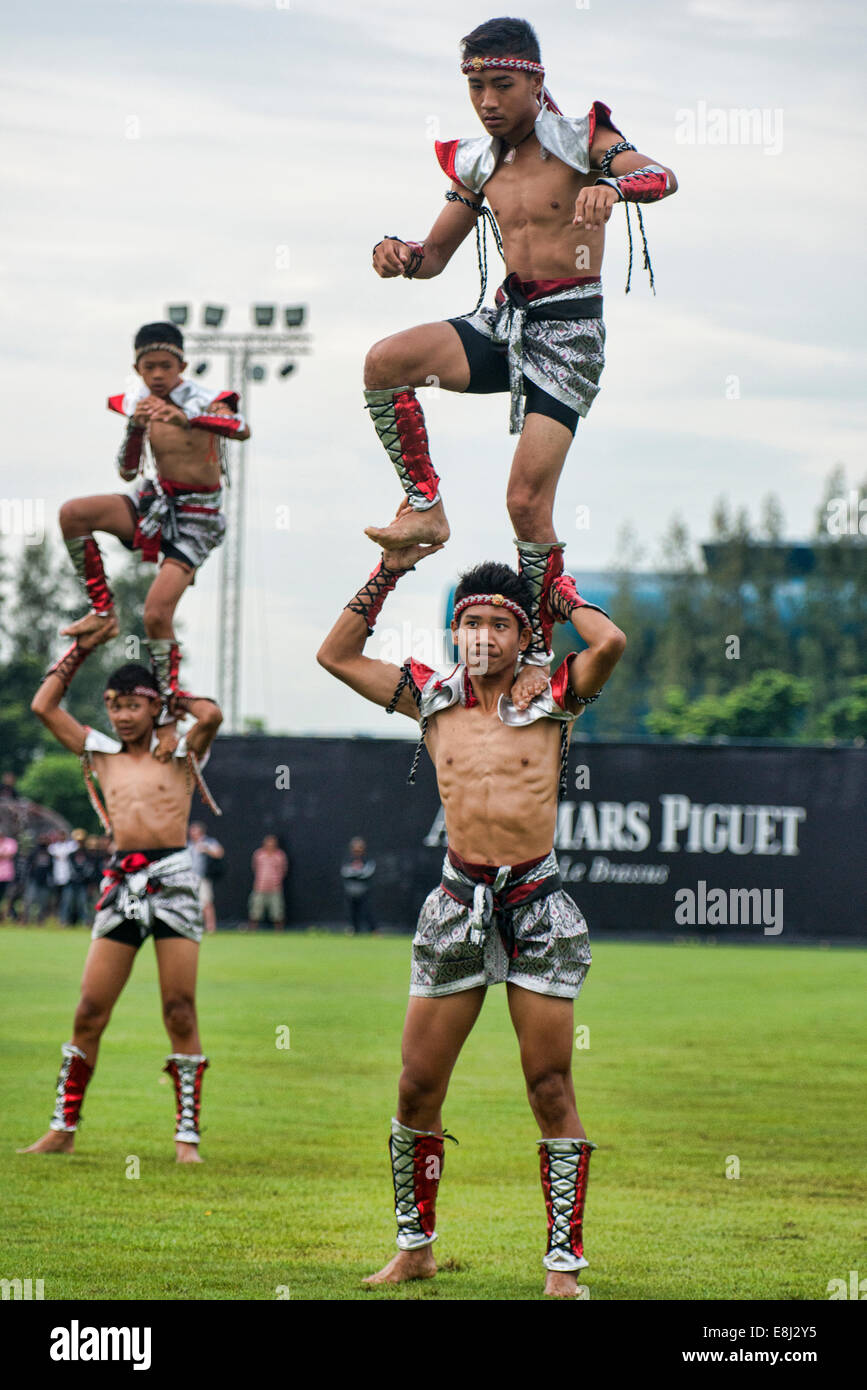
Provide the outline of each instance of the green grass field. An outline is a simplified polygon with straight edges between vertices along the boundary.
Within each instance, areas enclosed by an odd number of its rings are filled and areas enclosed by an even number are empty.
[[[87,941],[86,930],[0,929],[2,955],[3,1277],[42,1278],[45,1299],[534,1299],[541,1295],[545,1221],[532,1123],[501,986],[492,990],[455,1073],[444,1120],[461,1145],[448,1148],[438,1207],[437,1280],[369,1292],[359,1282],[394,1252],[387,1137],[394,1104],[409,965],[409,938],[349,938],[317,933],[218,935],[202,945],[199,1005],[204,1047],[212,1062],[204,1086],[202,1166],[183,1167],[172,1159],[173,1091],[161,1071],[167,1048],[160,1017],[152,946],[145,945],[107,1031],[73,1156],[23,1157],[14,1152],[48,1128],[61,1043],[68,1038]],[[589,1026],[590,1047],[574,1054],[579,1112],[595,1143],[586,1213],[587,1283],[592,1299],[826,1299],[828,1280],[867,1271],[864,1070],[867,953],[850,949],[598,943],[575,1021]],[[290,1028],[290,1049],[275,1046],[280,1027]],[[739,1159],[740,1177],[726,1178],[728,1156]]]

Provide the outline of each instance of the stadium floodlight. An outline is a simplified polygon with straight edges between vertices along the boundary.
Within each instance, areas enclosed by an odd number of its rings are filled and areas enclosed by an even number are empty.
[[[286,328],[300,327],[304,321],[305,313],[305,306],[287,306],[284,310]]]
[[[206,361],[202,361],[197,363],[194,369],[194,374],[197,376],[202,376],[209,370],[209,363]]]
[[[294,372],[296,365],[294,362],[287,362],[279,369],[278,374],[280,378],[285,378]]]
[[[252,313],[254,326],[257,328],[270,328],[274,326],[276,309],[274,305],[257,304],[253,306]]]
[[[189,306],[181,304],[172,304],[167,307],[168,318],[171,323],[179,327],[183,327],[187,324],[189,316]]]
[[[264,366],[255,364],[248,367],[247,374],[248,379],[254,381],[261,381],[265,379],[266,373]]]
[[[222,306],[218,306],[210,304],[206,304],[203,311],[203,325],[208,328],[218,329],[221,326],[227,310]]]

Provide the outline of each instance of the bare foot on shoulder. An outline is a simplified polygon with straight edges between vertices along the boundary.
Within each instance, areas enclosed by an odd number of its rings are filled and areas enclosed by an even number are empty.
[[[203,1161],[198,1151],[198,1145],[181,1141],[175,1141],[176,1145],[176,1161],[180,1163],[200,1163]]]
[[[119,625],[115,612],[112,610],[104,616],[94,612],[89,613],[61,630],[61,635],[78,636],[91,635],[95,636],[100,640],[95,645],[108,641],[119,634]]]
[[[431,1246],[427,1245],[416,1250],[400,1251],[379,1271],[363,1280],[364,1285],[396,1284],[411,1280],[429,1278],[436,1274],[437,1268],[432,1252]]]
[[[510,695],[511,702],[516,709],[522,711],[528,708],[531,700],[546,690],[549,684],[547,672],[547,668],[525,664],[521,669],[511,688]]]
[[[572,1272],[554,1271],[548,1271],[546,1279],[544,1292],[545,1296],[560,1298],[574,1298],[578,1296],[579,1286],[577,1274]]]
[[[157,745],[153,750],[152,756],[157,760],[163,762],[169,762],[172,758],[179,742],[176,732],[176,722],[156,726]]]
[[[394,550],[416,544],[442,545],[449,539],[450,529],[440,500],[434,507],[424,511],[416,511],[409,507],[402,506],[394,520],[386,528],[371,527],[365,528],[365,534],[376,544],[387,550]]]
[[[30,1146],[17,1150],[18,1154],[37,1153],[72,1153],[74,1149],[74,1141],[75,1135],[74,1131],[50,1130]]]

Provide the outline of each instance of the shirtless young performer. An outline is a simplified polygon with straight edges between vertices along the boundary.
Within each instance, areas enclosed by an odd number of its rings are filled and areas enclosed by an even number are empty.
[[[197,383],[184,380],[183,335],[173,323],[143,325],[134,338],[135,369],[141,381],[133,391],[109,398],[109,408],[127,417],[128,423],[116,463],[121,477],[126,483],[138,479],[144,468],[146,440],[150,443],[158,477],[141,479],[129,494],[103,494],[64,502],[59,517],[63,538],[92,611],[61,631],[74,637],[102,631],[105,641],[119,632],[112,597],[94,531],[116,535],[129,549],[140,550],[142,559],[156,563],[162,551],[163,560],[148,593],[144,609],[144,627],[154,675],[163,703],[156,754],[163,759],[172,755],[179,680],[180,649],[172,627],[175,610],[183,591],[195,581],[196,570],[223,538],[221,436],[243,441],[251,437],[232,391],[215,397]]]
[[[587,115],[573,120],[561,115],[543,85],[544,74],[536,34],[526,20],[498,19],[484,23],[463,39],[461,71],[467,75],[471,103],[487,134],[482,137],[436,143],[439,164],[452,181],[446,204],[423,245],[386,236],[374,250],[373,267],[379,276],[427,279],[441,274],[488,204],[501,228],[508,277],[496,296],[496,308],[409,329],[376,343],[365,363],[365,399],[378,433],[407,496],[394,522],[365,530],[374,543],[390,550],[414,543],[441,544],[450,536],[416,389],[434,378],[445,390],[474,393],[511,392],[510,433],[520,433],[507,488],[507,506],[518,546],[519,568],[533,586],[532,639],[526,660],[544,667],[552,660],[542,641],[537,612],[545,585],[563,571],[562,548],[552,522],[556,487],[580,417],[587,414],[598,391],[604,360],[601,271],[607,222],[617,202],[657,202],[677,191],[675,175],[624,140],[604,103],[595,101]],[[544,688],[544,679],[536,673],[533,694]]]
[[[91,781],[95,773],[103,791],[115,850],[103,878],[70,1042],[63,1045],[55,1108],[48,1133],[21,1153],[72,1153],[85,1090],[94,1072],[101,1037],[130,973],[138,949],[148,934],[154,937],[165,1025],[172,1051],[165,1068],[174,1081],[177,1102],[175,1144],[178,1162],[199,1162],[199,1119],[202,1077],[209,1060],[202,1054],[195,1003],[196,970],[203,925],[196,876],[186,844],[196,758],[203,766],[223,716],[214,702],[185,695],[176,696],[178,712],[192,715],[197,721],[180,740],[169,762],[158,761],[150,755],[156,739],[155,726],[162,704],[150,671],[138,664],[125,665],[111,675],[104,696],[107,715],[120,742],[81,724],[59,705],[78,666],[104,638],[103,632],[85,633],[47,674],[30,707],[62,745],[81,757],[95,806],[103,813]]]
[[[482,1007],[487,984],[506,982],[510,1013],[518,1038],[530,1106],[540,1127],[542,1185],[548,1213],[545,1293],[566,1298],[577,1294],[577,1271],[584,1266],[582,1223],[591,1144],[577,1114],[572,1080],[573,1006],[591,962],[586,923],[571,898],[562,891],[552,844],[572,722],[601,690],[623,652],[626,638],[604,613],[581,599],[568,575],[553,580],[546,600],[545,623],[570,620],[587,646],[577,657],[573,652],[523,712],[508,699],[517,660],[532,639],[527,611],[531,593],[525,580],[503,564],[484,564],[464,576],[456,589],[453,628],[461,660],[452,672],[436,672],[412,659],[402,668],[364,656],[363,648],[385,598],[408,568],[438,547],[411,546],[384,553],[381,564],[341,615],[317,654],[320,664],[368,700],[421,722],[421,735],[436,769],[448,837],[442,884],[425,900],[413,942],[410,998],[403,1036],[403,1068],[390,1143],[396,1207],[398,1254],[367,1283],[393,1283],[434,1276],[435,1203],[443,1159],[442,1108],[452,1070]]]

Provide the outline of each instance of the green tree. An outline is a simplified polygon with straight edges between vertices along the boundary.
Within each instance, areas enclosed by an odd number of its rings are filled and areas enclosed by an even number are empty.
[[[30,703],[41,679],[44,667],[34,658],[23,656],[4,663],[0,669],[0,685],[4,694],[0,705],[0,769],[14,772],[20,776],[33,758],[54,745],[54,741],[30,709]]]
[[[73,825],[82,827],[92,833],[101,833],[101,827],[86,792],[79,760],[69,751],[51,751],[32,762],[18,783],[19,795],[59,812]]]
[[[867,676],[859,676],[850,680],[848,692],[826,706],[814,721],[813,728],[817,737],[825,739],[855,740],[864,741],[867,737]]]
[[[652,606],[639,593],[640,577],[639,568],[646,558],[634,529],[625,525],[618,535],[615,564],[616,586],[611,605],[611,617],[626,634],[629,645],[625,659],[619,664],[598,703],[588,706],[577,728],[578,732],[595,737],[619,737],[637,727],[647,706],[648,673],[651,669],[656,637],[656,620]]]
[[[658,636],[648,677],[648,691],[652,702],[670,685],[699,693],[706,678],[706,654],[708,617],[704,582],[696,567],[688,528],[681,518],[673,516],[662,539],[660,550],[663,611],[660,615]]]
[[[57,633],[65,618],[62,576],[58,573],[51,537],[47,533],[39,546],[23,545],[15,567],[9,629],[10,646],[13,657],[34,656],[44,669],[54,658],[58,641]]]
[[[717,737],[766,739],[795,738],[810,700],[809,683],[784,671],[769,669],[755,673],[749,681],[724,695],[706,694],[693,701],[688,700],[682,688],[674,687],[666,691],[660,705],[647,716],[645,722],[649,731],[658,736],[707,739]]]

